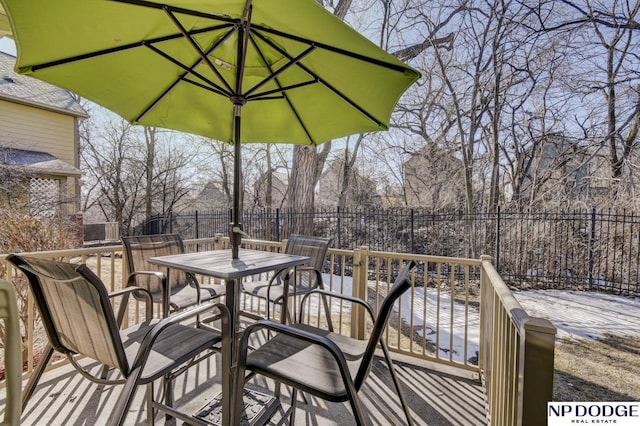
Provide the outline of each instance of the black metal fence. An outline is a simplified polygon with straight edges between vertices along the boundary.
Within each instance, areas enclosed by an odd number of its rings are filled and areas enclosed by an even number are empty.
[[[298,220],[313,220],[314,234],[331,238],[333,247],[345,249],[367,246],[372,250],[476,258],[484,254],[491,255],[498,270],[507,283],[518,288],[557,288],[581,290],[600,290],[640,297],[640,216],[627,212],[584,210],[565,212],[551,212],[529,213],[506,212],[467,214],[456,212],[439,212],[405,208],[407,209],[317,210],[308,214],[285,209],[244,211],[242,221],[244,229],[252,238],[277,241],[288,238]],[[157,216],[149,220],[139,231],[146,233],[176,232],[187,238],[211,237],[217,234],[227,235],[230,221],[230,210],[213,211]]]

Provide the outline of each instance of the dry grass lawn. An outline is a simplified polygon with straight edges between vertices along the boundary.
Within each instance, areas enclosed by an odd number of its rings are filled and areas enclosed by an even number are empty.
[[[608,335],[603,340],[577,339],[558,339],[556,344],[554,384],[554,401],[640,401],[640,336],[624,337]]]

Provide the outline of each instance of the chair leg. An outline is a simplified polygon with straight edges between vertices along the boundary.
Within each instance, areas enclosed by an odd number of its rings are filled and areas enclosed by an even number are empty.
[[[289,425],[295,425],[295,417],[297,402],[297,391],[299,391],[295,388],[292,388],[291,399],[291,408],[290,421]]]
[[[50,344],[47,344],[43,352],[42,356],[38,362],[22,393],[22,412],[24,412],[26,405],[31,397],[37,385],[39,380],[43,373],[52,355],[54,350]]]
[[[147,385],[145,398],[147,407],[147,425],[155,425],[154,405],[153,407],[154,390],[153,381]]]
[[[231,404],[232,408],[231,417],[231,424],[240,426],[243,412],[243,401],[245,377],[245,371],[246,355],[240,354],[238,355],[239,360],[236,364],[233,390],[235,395],[231,395]]]
[[[323,294],[321,294],[321,296],[323,303],[327,320],[327,323],[328,331],[333,332],[334,332],[334,329],[331,316],[331,312],[329,304],[327,300],[327,296]],[[320,282],[319,288],[324,291],[324,286]],[[319,317],[318,320],[319,322]]]
[[[164,403],[169,407],[173,407],[173,381],[167,374],[163,379],[165,398]],[[165,421],[169,420],[173,417],[167,413],[165,416]]]
[[[380,339],[380,343],[388,366],[391,377],[393,382],[400,401],[404,412],[409,426],[413,426],[412,418],[402,390],[389,353],[386,343],[383,339]]]
[[[363,426],[367,424],[365,416],[364,411],[360,403],[354,388],[350,389],[352,390],[347,390],[348,397],[356,422],[357,426]]]
[[[138,381],[142,373],[142,368],[139,367],[132,371],[124,385],[113,409],[113,414],[109,419],[108,426],[121,426],[125,424],[125,420],[132,401],[138,386]]]

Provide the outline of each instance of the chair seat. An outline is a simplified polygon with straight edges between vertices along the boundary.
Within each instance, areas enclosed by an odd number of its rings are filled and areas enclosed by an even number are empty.
[[[266,299],[269,292],[269,299],[272,302],[279,302],[283,298],[284,290],[284,286],[281,284],[271,284],[271,290],[269,291],[269,281],[251,281],[243,283],[243,292],[249,294]],[[314,288],[299,286],[295,288],[291,285],[289,288],[288,296],[294,295],[294,289],[296,295],[301,295],[310,292]]]
[[[140,383],[149,383],[163,375],[170,366],[186,362],[205,350],[219,343],[222,339],[220,334],[186,325],[176,323],[169,326],[159,335],[150,352],[140,379]],[[144,338],[155,324],[161,320],[152,320],[133,326],[121,331],[123,345],[130,367],[134,362]]]
[[[247,369],[255,371],[265,376],[274,378],[286,384],[294,384],[301,390],[315,394],[322,392],[327,400],[339,402],[345,400],[347,393],[336,362],[332,355],[320,346],[307,343],[282,334],[278,334],[247,356]],[[367,342],[316,328],[305,324],[297,323],[289,327],[302,330],[325,337],[334,342],[343,353],[352,377],[354,377],[359,368],[366,348]],[[299,373],[305,371],[304,376]]]
[[[197,294],[193,285],[186,284],[181,286],[171,287],[170,302],[169,304],[171,311],[178,311],[197,304]],[[204,303],[210,301],[216,297],[225,293],[225,285],[200,285],[200,303]],[[161,291],[156,291],[151,293],[154,301],[162,301]]]

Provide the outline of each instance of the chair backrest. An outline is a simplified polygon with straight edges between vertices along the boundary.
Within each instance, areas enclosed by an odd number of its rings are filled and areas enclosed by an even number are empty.
[[[146,271],[166,272],[166,268],[148,263],[147,259],[151,257],[180,254],[184,253],[184,246],[183,241],[179,235],[175,234],[160,234],[156,235],[149,235],[122,237],[129,272]],[[161,283],[156,277],[141,275],[136,277],[136,285],[140,287],[145,288],[154,293],[161,291]],[[183,286],[191,282],[192,276],[182,271],[176,269],[171,271],[171,282],[168,284],[173,287]]]
[[[293,234],[288,238],[284,251],[286,254],[290,254],[302,256],[307,256],[311,258],[310,262],[305,265],[322,272],[326,256],[331,240],[324,238],[312,236],[306,236],[297,234]],[[309,285],[312,283],[307,283],[303,282],[296,282],[297,286]],[[315,279],[312,275],[306,274],[306,276]]]
[[[99,278],[85,265],[72,264],[64,262],[23,256],[9,255],[6,259],[15,265],[26,275],[51,345],[54,349],[67,355],[77,353],[99,361],[104,364],[117,368],[126,376],[129,369],[116,320],[105,286]]]
[[[386,296],[381,305],[366,348],[364,355],[354,382],[356,389],[359,389],[366,378],[369,372],[376,347],[381,337],[395,303],[411,286],[410,272],[416,266],[416,262],[412,260],[407,263],[403,267],[396,278],[393,285]]]
[[[17,302],[17,298],[14,286],[11,282],[0,279],[0,319],[4,320],[5,329],[4,356],[6,388],[6,400],[3,425],[19,425],[21,412],[22,353],[18,311]]]

